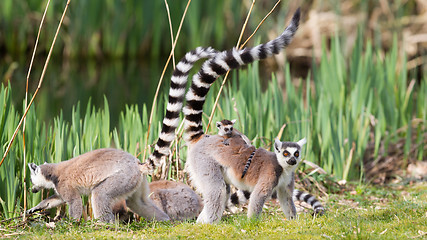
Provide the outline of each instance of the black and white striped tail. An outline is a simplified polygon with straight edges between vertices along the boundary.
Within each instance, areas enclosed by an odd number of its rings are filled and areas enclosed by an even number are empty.
[[[320,202],[312,195],[306,192],[301,191],[296,189],[294,189],[293,194],[293,200],[296,201],[302,201],[307,203],[312,206],[315,215],[322,215],[324,212],[324,208]],[[230,198],[231,204],[237,205],[244,204],[249,200],[251,192],[239,190],[231,194]],[[276,193],[274,191],[271,197],[273,198],[277,198]]]
[[[184,138],[186,142],[194,141],[203,135],[202,116],[204,102],[211,85],[219,76],[224,74],[231,69],[235,69],[260,59],[263,59],[278,53],[289,44],[298,28],[300,16],[300,10],[298,9],[295,13],[290,23],[283,33],[277,38],[264,44],[262,44],[252,48],[248,48],[240,50],[235,48],[230,50],[221,52],[214,57],[204,62],[200,71],[194,75],[190,89],[186,96],[187,103],[183,110],[185,116],[184,125],[185,133]]]
[[[293,198],[294,200],[303,201],[307,203],[312,206],[313,210],[314,210],[314,214],[319,215],[323,215],[324,211],[324,208],[320,202],[320,201],[317,200],[316,197],[306,192],[301,191],[296,189],[294,189],[293,194]]]
[[[199,47],[187,53],[176,66],[176,67],[172,74],[169,95],[169,99],[165,116],[163,122],[161,133],[152,153],[148,159],[148,167],[151,171],[160,164],[161,158],[169,155],[170,147],[171,142],[175,139],[175,131],[178,126],[180,121],[179,117],[182,107],[187,85],[188,77],[190,71],[194,65],[194,63],[203,58],[213,58],[218,52],[210,47],[207,48]]]
[[[245,166],[244,170],[242,174],[241,178],[245,178],[244,177],[246,174],[250,166],[252,160],[255,154],[256,150],[254,150],[251,154],[246,163]]]

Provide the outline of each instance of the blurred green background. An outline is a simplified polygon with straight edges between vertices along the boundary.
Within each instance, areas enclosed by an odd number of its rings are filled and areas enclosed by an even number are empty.
[[[118,114],[126,104],[151,103],[156,85],[171,48],[171,40],[165,1],[115,0],[72,0],[57,42],[53,54],[41,92],[37,100],[39,118],[46,120],[52,119],[62,108],[65,119],[71,119],[70,111],[73,105],[79,100],[85,105],[91,97],[94,106],[102,106],[104,94],[111,100],[110,105],[112,114]],[[290,15],[298,6],[302,7],[302,23],[296,39],[286,52],[287,58],[291,64],[292,77],[306,76],[314,60],[320,60],[322,38],[327,42],[336,34],[344,40],[343,49],[348,55],[354,46],[358,29],[365,41],[370,40],[375,48],[387,52],[391,47],[393,35],[397,35],[400,55],[406,52],[409,61],[414,60],[410,68],[417,72],[416,78],[421,79],[426,66],[419,62],[426,60],[426,10],[425,1],[378,1],[331,0],[327,1],[282,1],[253,39],[264,41],[275,37],[286,25]],[[25,80],[40,21],[47,1],[43,0],[1,0],[0,5],[0,78],[3,83],[10,82],[15,89],[13,99],[15,103],[21,102],[24,96]],[[235,45],[252,0],[240,1],[216,0],[214,1],[191,1],[175,51],[176,61],[186,52],[198,46],[212,46],[218,49],[227,49]],[[66,1],[52,1],[42,31],[36,59],[30,81],[30,92],[35,91],[42,67]],[[255,5],[243,38],[246,39],[273,6],[276,1],[266,0],[258,0]],[[187,2],[183,0],[168,1],[173,28],[175,34]],[[273,67],[283,65],[283,59],[275,64],[267,63],[267,69],[264,76],[268,77],[273,70],[283,76],[283,67]],[[170,66],[166,74],[166,80],[172,71]]]

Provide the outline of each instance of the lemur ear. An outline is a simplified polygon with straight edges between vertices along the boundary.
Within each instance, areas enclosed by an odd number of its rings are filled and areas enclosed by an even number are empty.
[[[306,138],[304,138],[300,140],[296,143],[301,147],[305,144],[306,144],[307,140],[306,142]]]
[[[221,126],[220,122],[216,122],[217,129],[218,128]]]
[[[28,163],[28,167],[29,167],[31,173],[34,174],[35,174],[36,170],[38,167],[36,164],[32,163]]]
[[[281,150],[279,150],[281,147],[282,143],[277,137],[275,140],[274,146],[276,151],[278,152]]]
[[[231,120],[232,123],[234,124],[236,121],[236,119]]]

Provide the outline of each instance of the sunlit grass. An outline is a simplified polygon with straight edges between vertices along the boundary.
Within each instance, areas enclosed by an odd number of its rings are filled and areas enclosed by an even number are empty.
[[[248,220],[245,216],[245,212],[233,215],[226,216],[217,224],[197,224],[193,221],[169,223],[148,222],[144,221],[127,224],[104,224],[90,221],[78,223],[64,219],[48,227],[44,219],[33,221],[16,229],[12,227],[21,221],[7,223],[2,230],[4,234],[9,233],[22,237],[33,239],[54,238],[52,239],[85,238],[137,238],[160,239],[225,239],[335,239],[339,238],[352,239],[392,239],[423,238],[427,232],[425,210],[427,206],[427,187],[425,182],[408,187],[402,188],[379,188],[365,186],[362,192],[355,191],[350,194],[331,194],[327,203],[327,211],[325,215],[320,217],[314,217],[309,213],[300,213],[298,220],[291,221],[286,220],[277,203],[272,202],[268,204],[269,208],[264,210],[259,220]]]

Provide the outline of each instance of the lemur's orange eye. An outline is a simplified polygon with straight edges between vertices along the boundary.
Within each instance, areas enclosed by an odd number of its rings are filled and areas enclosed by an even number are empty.
[[[299,152],[298,151],[294,153],[295,158],[296,157],[299,157]]]
[[[288,151],[284,151],[283,156],[288,157],[290,154]]]

